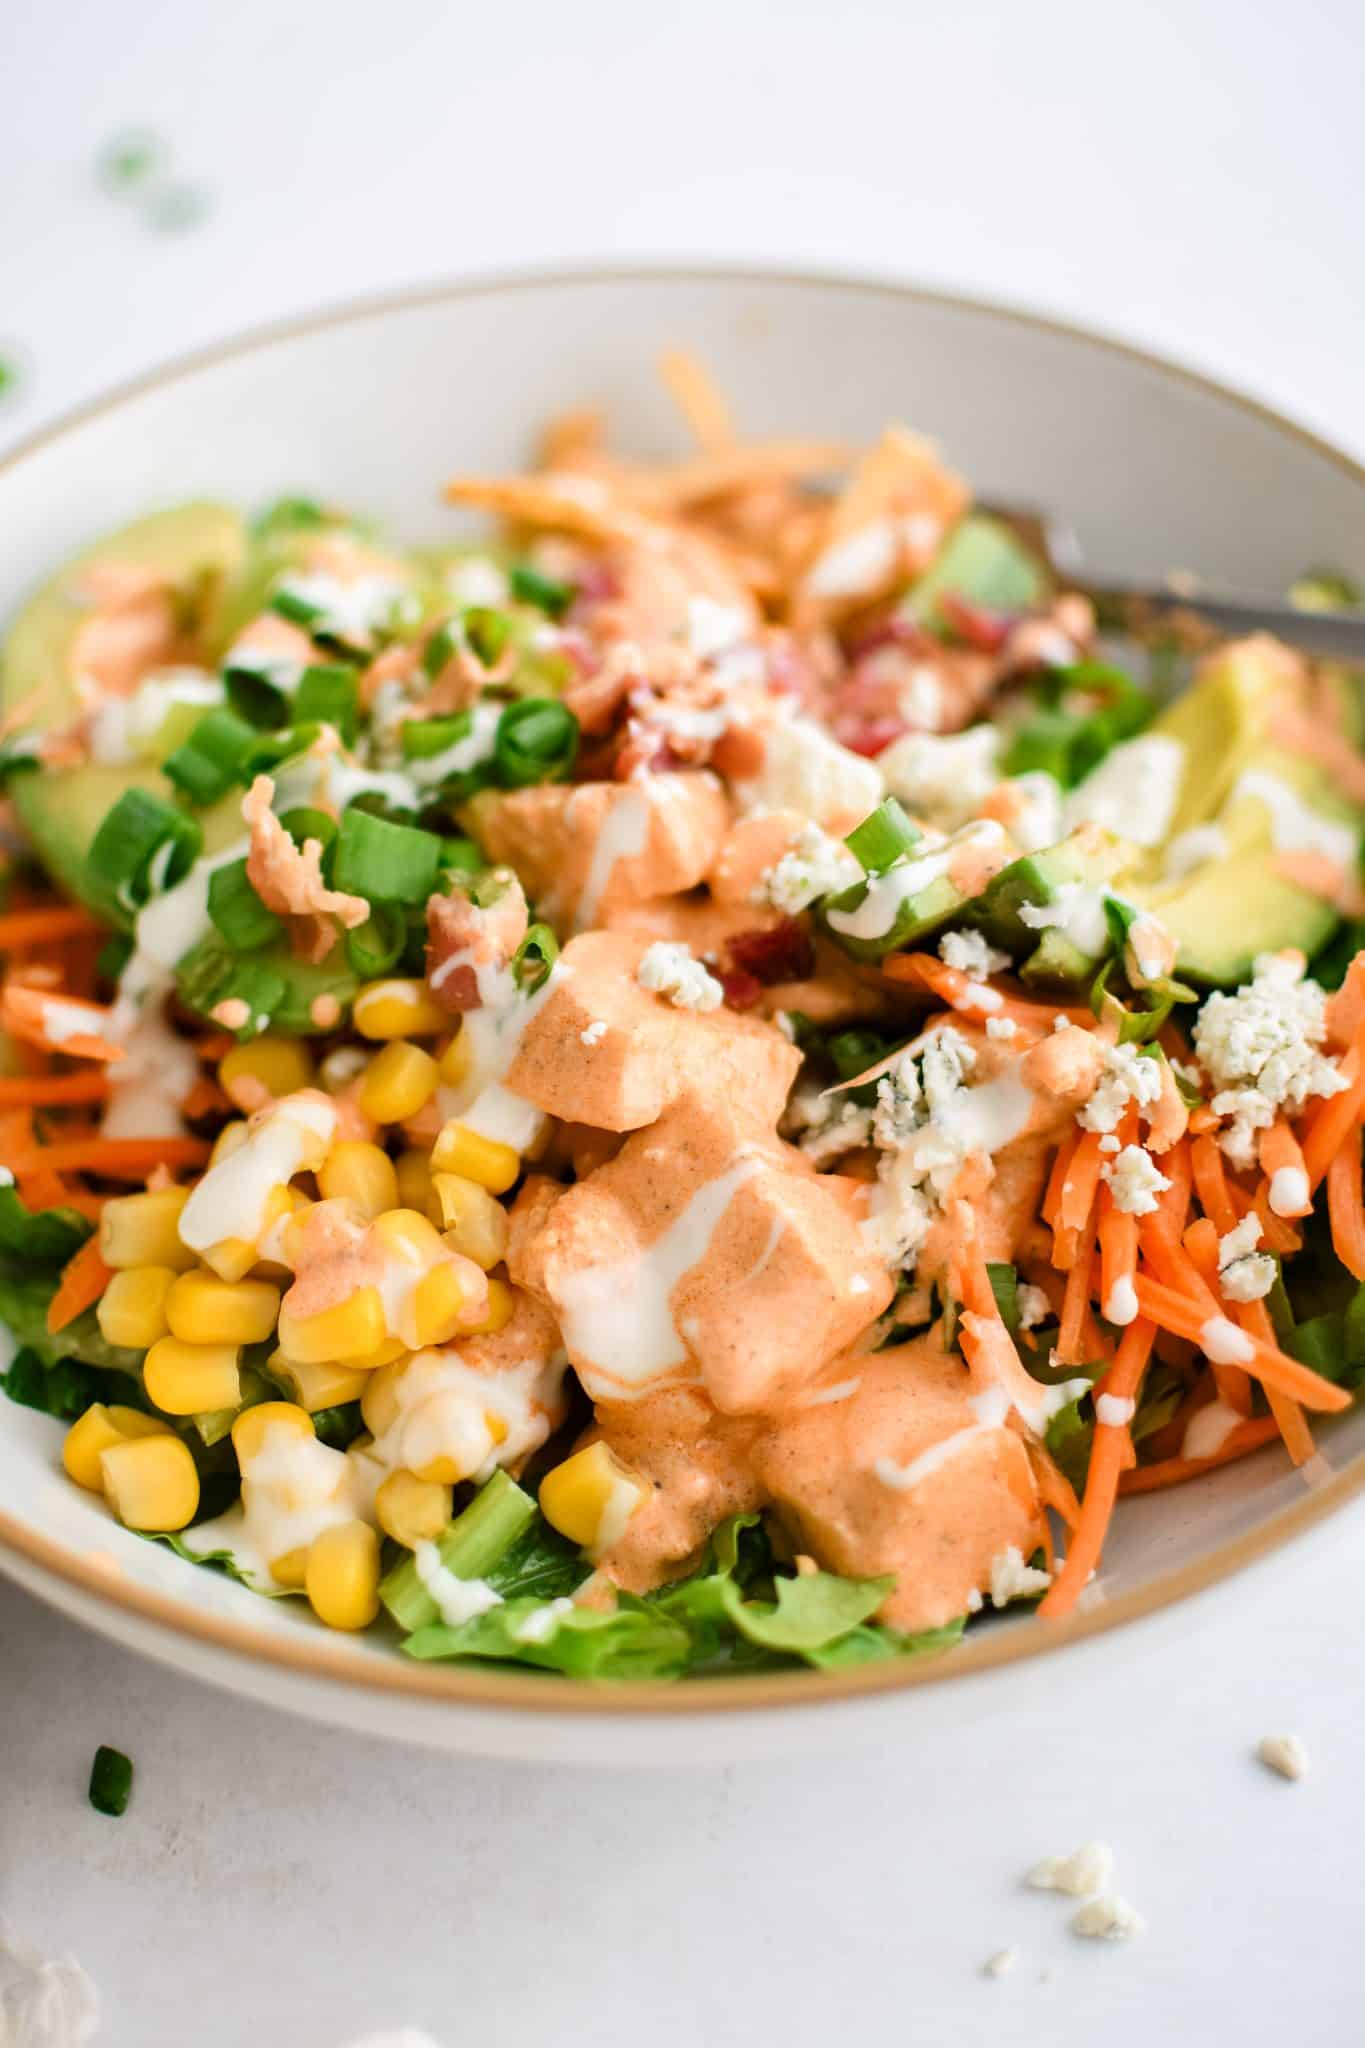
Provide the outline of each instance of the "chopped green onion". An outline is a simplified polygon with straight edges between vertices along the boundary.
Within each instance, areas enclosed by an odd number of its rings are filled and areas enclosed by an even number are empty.
[[[460,651],[461,639],[454,622],[448,620],[432,633],[422,652],[421,663],[424,672],[430,680],[434,680],[456,655]]]
[[[538,923],[531,926],[512,959],[511,970],[513,977],[523,994],[530,995],[543,985],[552,972],[559,953],[558,941],[548,924]]]
[[[1355,580],[1339,569],[1320,566],[1307,571],[1290,586],[1289,601],[1296,609],[1319,612],[1359,607],[1365,594]]]
[[[499,721],[493,750],[501,783],[506,787],[517,788],[566,778],[572,766],[578,748],[579,728],[577,717],[565,706],[552,698],[524,698],[507,706]]]
[[[227,1000],[245,1001],[248,1012],[247,1022],[233,1034],[240,1040],[248,1040],[268,1028],[286,996],[287,986],[284,974],[263,962],[243,958],[237,963],[229,975],[213,992],[213,1006]]]
[[[553,619],[559,619],[573,601],[576,592],[572,585],[545,575],[529,564],[517,564],[510,569],[509,578],[511,594],[518,601],[532,605],[547,613]]]
[[[101,899],[125,913],[144,901],[153,886],[164,890],[183,878],[202,849],[203,837],[199,825],[185,813],[150,791],[136,788],[126,790],[107,813],[92,842],[86,859],[90,884]]]
[[[310,840],[316,840],[322,848],[321,871],[325,880],[330,880],[339,828],[337,819],[329,812],[309,806],[297,806],[280,815],[279,822],[300,849]]]
[[[209,877],[208,896],[208,914],[212,923],[228,945],[236,952],[251,952],[282,935],[282,920],[265,906],[247,876],[247,861],[243,858],[213,869]]]
[[[203,186],[185,182],[163,185],[148,195],[147,216],[153,226],[162,231],[177,232],[197,225],[210,210],[210,196]]]
[[[882,874],[917,845],[922,835],[894,797],[888,797],[845,838],[845,843],[858,859],[868,875]]]
[[[499,1469],[468,1505],[449,1525],[437,1542],[441,1565],[460,1579],[484,1578],[536,1518],[535,1502]],[[380,1586],[380,1597],[392,1617],[406,1632],[428,1625],[437,1619],[437,1606],[422,1582],[414,1558],[408,1557],[385,1577]]]
[[[229,704],[236,713],[254,727],[277,727],[285,723],[291,716],[291,694],[263,671],[252,666],[229,663],[223,670],[223,681]]]
[[[269,609],[288,622],[310,631],[326,616],[325,607],[299,594],[287,586],[275,590],[269,600]]]
[[[441,868],[458,874],[476,874],[484,865],[484,859],[480,849],[473,840],[461,837],[444,837],[442,841]]]
[[[354,743],[359,721],[359,693],[357,677],[353,670],[339,665],[313,665],[304,670],[293,700],[293,715],[299,722],[318,722],[334,727],[348,747]]]
[[[1016,1335],[1019,1329],[1018,1286],[1017,1270],[1012,1263],[988,1262],[986,1270],[1000,1316],[1011,1336]]]
[[[465,641],[485,669],[495,666],[506,646],[512,631],[512,621],[507,615],[488,607],[471,607],[463,613],[461,622]]]
[[[96,1811],[112,1817],[121,1817],[127,1809],[132,1788],[133,1768],[131,1760],[119,1750],[101,1744],[96,1750],[91,1767],[88,1792],[89,1802]]]
[[[139,186],[143,186],[164,164],[166,153],[162,140],[152,132],[143,130],[116,135],[99,151],[96,168],[99,180],[108,190],[120,196]]]
[[[195,804],[203,806],[216,802],[235,785],[242,785],[249,781],[251,760],[259,739],[255,729],[229,709],[213,709],[198,721],[184,742],[163,761],[163,773]]]
[[[346,935],[346,948],[349,965],[362,980],[374,979],[391,972],[400,960],[406,945],[407,928],[402,909],[396,906],[376,904],[366,922]]]
[[[409,759],[432,759],[470,735],[472,728],[472,712],[465,710],[447,716],[405,721],[399,730],[403,756]]]
[[[309,752],[321,735],[322,727],[314,725],[289,725],[277,733],[258,733],[248,767],[252,775],[263,772],[271,773],[281,762],[301,757]]]
[[[328,524],[328,516],[317,502],[307,498],[286,496],[272,502],[253,520],[251,530],[253,539],[266,540],[296,531],[315,530]]]
[[[133,941],[129,935],[122,933],[114,933],[101,946],[96,959],[96,973],[99,978],[117,982],[133,952]]]
[[[342,816],[335,863],[335,887],[380,903],[424,903],[436,886],[443,844],[438,835],[412,827],[394,824],[351,805]]]
[[[40,735],[30,732],[11,734],[0,740],[0,786],[12,775],[27,771],[37,771],[41,766]],[[0,401],[4,396],[4,365],[0,360]]]

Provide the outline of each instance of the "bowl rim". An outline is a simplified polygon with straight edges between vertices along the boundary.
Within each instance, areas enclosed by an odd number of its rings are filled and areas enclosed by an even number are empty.
[[[788,1713],[962,1679],[1049,1654],[1162,1610],[1234,1575],[1315,1526],[1365,1490],[1365,1451],[1328,1477],[1308,1482],[1303,1497],[1195,1561],[1171,1568],[1142,1586],[1056,1621],[995,1629],[949,1653],[825,1673],[813,1671],[734,1676],[709,1682],[626,1681],[599,1688],[559,1675],[416,1663],[397,1654],[356,1653],[329,1632],[274,1633],[135,1584],[110,1571],[108,1555],[82,1556],[32,1529],[0,1506],[0,1568],[8,1549],[42,1573],[172,1635],[192,1635],[213,1649],[327,1685],[531,1717],[554,1715],[680,1718],[779,1710]],[[178,356],[71,407],[0,455],[0,479],[36,454],[134,399],[224,362],[329,329],[445,303],[582,285],[681,283],[786,286],[894,299],[971,314],[1115,356],[1226,404],[1305,447],[1365,489],[1365,464],[1282,412],[1239,389],[1163,354],[1084,325],[1012,304],[866,273],[742,262],[637,261],[519,267],[368,294],[260,325]]]

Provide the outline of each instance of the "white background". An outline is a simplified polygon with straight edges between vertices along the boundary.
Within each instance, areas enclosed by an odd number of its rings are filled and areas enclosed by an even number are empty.
[[[1164,1624],[1117,1637],[1001,1698],[995,1722],[967,1733],[909,1701],[895,1746],[792,1764],[635,1777],[451,1761],[330,1734],[168,1678],[0,1588],[0,1908],[17,1934],[84,1959],[104,1993],[106,2048],[328,2048],[377,2025],[422,2024],[446,2047],[591,2042],[598,2048],[858,2041],[1031,2044],[1355,2042],[1365,1790],[1359,1573],[1363,1510]],[[0,336],[21,352],[27,378],[0,415],[4,443],[118,380],[230,331],[365,291],[490,267],[670,253],[861,268],[1031,304],[1167,349],[1363,452],[1359,6],[1308,4],[807,4],[427,4],[0,0]],[[1027,1862],[1096,1834],[1116,1843],[1122,1885],[1151,1921],[1142,1943],[1112,1950],[1068,1937],[1061,1905],[1018,1889]],[[110,132],[148,124],[211,204],[193,231],[157,233],[98,189],[91,159]],[[95,1816],[82,1797],[89,1756],[101,1740],[136,1756],[136,1800],[122,1823]],[[1272,1779],[1249,1759],[1257,1736],[1287,1726],[1305,1736],[1317,1769],[1298,1787]],[[1012,1942],[1020,1967],[998,1983],[976,1974],[986,1954]]]

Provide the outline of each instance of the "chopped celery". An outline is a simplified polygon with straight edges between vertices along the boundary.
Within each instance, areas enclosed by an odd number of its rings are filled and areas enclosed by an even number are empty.
[[[535,1502],[500,1469],[489,1479],[471,1503],[449,1525],[437,1544],[442,1565],[457,1577],[467,1579],[483,1578],[527,1528],[537,1513]],[[380,1598],[397,1625],[408,1631],[427,1627],[439,1620],[437,1605],[421,1582],[415,1560],[410,1556],[388,1573],[380,1586]]]

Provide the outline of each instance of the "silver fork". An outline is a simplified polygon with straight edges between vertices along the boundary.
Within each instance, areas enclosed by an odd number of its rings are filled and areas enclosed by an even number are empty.
[[[1111,616],[1130,628],[1176,615],[1193,618],[1230,637],[1265,631],[1311,655],[1365,663],[1365,608],[1355,607],[1316,611],[1298,606],[1285,599],[1268,599],[1207,588],[1200,579],[1186,573],[1172,573],[1163,584],[1140,584],[1091,569],[1077,535],[1066,523],[1037,508],[995,504],[980,507],[1013,527],[1048,563],[1060,585],[1081,590],[1095,602],[1103,617]]]

